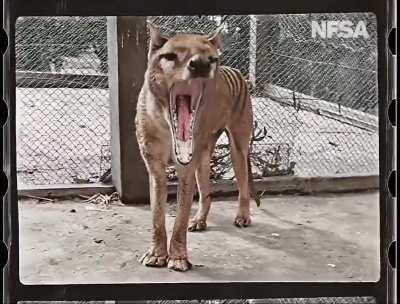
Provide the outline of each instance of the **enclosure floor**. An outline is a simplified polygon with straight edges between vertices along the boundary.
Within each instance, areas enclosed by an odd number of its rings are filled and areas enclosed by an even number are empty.
[[[233,199],[213,202],[207,232],[188,234],[189,257],[194,266],[192,270],[185,273],[174,272],[167,269],[146,268],[136,260],[143,254],[150,242],[151,214],[148,206],[112,206],[108,211],[95,211],[86,209],[90,204],[72,200],[49,203],[39,203],[33,200],[23,200],[19,201],[20,241],[20,279],[25,284],[109,283],[148,282],[232,281],[252,280],[261,281],[373,281],[379,278],[379,213],[377,192],[316,196],[266,196],[259,209],[252,203],[252,227],[239,229],[233,225],[237,204]],[[174,204],[170,204],[167,213],[167,226],[170,237],[175,211]]]

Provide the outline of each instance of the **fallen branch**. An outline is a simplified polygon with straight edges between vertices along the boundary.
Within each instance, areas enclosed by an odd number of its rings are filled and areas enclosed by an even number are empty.
[[[52,202],[56,201],[53,199],[42,197],[30,195],[28,195],[24,194],[26,195],[21,195],[21,197],[31,198],[32,199],[36,199],[40,201],[45,201]]]
[[[103,194],[98,193],[88,198],[83,201],[85,203],[89,203],[107,207],[108,208],[112,203],[116,203],[118,205],[124,206],[124,205],[120,200],[119,193],[114,191],[111,195]]]

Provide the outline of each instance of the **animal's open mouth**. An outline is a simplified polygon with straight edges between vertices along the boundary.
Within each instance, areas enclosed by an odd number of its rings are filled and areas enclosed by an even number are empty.
[[[173,135],[175,154],[178,162],[185,165],[191,161],[193,152],[193,129],[196,119],[197,110],[203,95],[204,83],[202,79],[199,78],[177,83],[171,88],[170,95],[170,120],[173,131]]]

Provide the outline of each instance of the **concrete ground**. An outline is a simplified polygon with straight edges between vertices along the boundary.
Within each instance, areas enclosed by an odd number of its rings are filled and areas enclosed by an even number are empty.
[[[78,199],[44,203],[31,199],[19,200],[20,243],[20,279],[25,284],[111,283],[161,282],[258,281],[376,281],[379,275],[379,208],[377,191],[364,193],[306,196],[265,196],[259,209],[252,203],[252,226],[240,229],[232,225],[236,210],[234,198],[222,201],[214,198],[208,225],[208,232],[188,233],[189,257],[194,266],[190,272],[180,273],[165,269],[145,268],[137,260],[149,246],[151,221],[149,206],[123,206],[111,205],[109,209],[103,209]],[[172,202],[168,207],[167,226],[170,235],[174,219],[175,206]],[[192,212],[198,207],[196,203]]]

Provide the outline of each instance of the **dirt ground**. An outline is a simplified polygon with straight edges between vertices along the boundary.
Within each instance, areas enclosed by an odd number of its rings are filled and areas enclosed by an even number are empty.
[[[246,228],[237,228],[233,224],[237,204],[234,198],[222,201],[214,199],[209,220],[207,232],[188,233],[189,256],[195,267],[185,274],[163,269],[145,268],[137,260],[149,246],[151,221],[149,206],[123,206],[111,205],[109,210],[77,199],[43,203],[29,199],[19,200],[20,244],[20,279],[25,284],[115,283],[155,282],[264,281],[376,281],[379,275],[379,208],[377,191],[351,194],[307,196],[267,196],[263,198],[261,208],[252,205],[253,226]],[[174,219],[175,205],[170,203],[167,216],[167,227],[170,235]],[[198,207],[196,202],[192,212]]]

